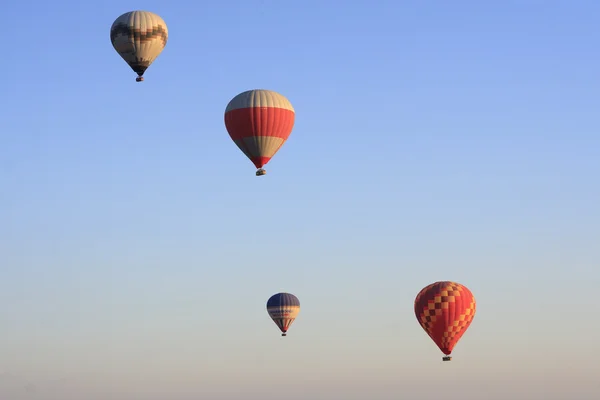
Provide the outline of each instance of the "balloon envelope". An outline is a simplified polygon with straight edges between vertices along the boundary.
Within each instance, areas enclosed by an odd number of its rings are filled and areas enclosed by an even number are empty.
[[[231,138],[239,148],[253,163],[257,168],[261,168],[269,162],[289,137],[292,131],[295,120],[295,111],[289,100],[282,95],[273,91],[258,89],[244,92],[237,95],[227,105],[224,116],[225,126]]]
[[[165,47],[168,39],[168,32],[167,25],[161,17],[151,12],[145,11],[132,11],[123,14],[116,19],[111,27],[110,36],[113,47],[118,53],[138,75],[141,78],[145,71],[154,61],[158,57]]]
[[[269,298],[267,302],[267,311],[269,315],[282,332],[284,336],[297,316],[300,310],[300,303],[297,297],[289,293],[277,293]]]
[[[450,355],[453,349],[470,325],[476,312],[476,301],[469,289],[459,283],[448,281],[440,281],[429,285],[422,289],[415,298],[414,307],[417,320],[425,331],[444,354]]]

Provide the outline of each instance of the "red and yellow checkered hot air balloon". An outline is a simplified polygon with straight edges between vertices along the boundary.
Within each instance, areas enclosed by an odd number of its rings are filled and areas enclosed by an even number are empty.
[[[418,321],[422,327],[444,354],[443,361],[451,361],[450,355],[453,349],[470,325],[476,312],[476,301],[469,289],[459,283],[448,281],[440,281],[429,285],[422,289],[416,297],[414,304],[415,313]]]
[[[260,176],[267,172],[261,167],[267,164],[288,138],[292,131],[295,119],[295,110],[287,98],[280,94],[273,91],[257,89],[243,92],[234,97],[226,107],[224,118],[226,128],[233,141],[240,149],[254,164],[258,169],[255,175]]]

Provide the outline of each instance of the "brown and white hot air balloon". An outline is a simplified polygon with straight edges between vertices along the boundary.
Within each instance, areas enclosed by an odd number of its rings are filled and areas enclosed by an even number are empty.
[[[268,90],[257,89],[243,92],[234,97],[226,107],[224,118],[226,128],[231,138],[244,154],[250,159],[257,169],[256,176],[265,175],[266,171],[263,168],[277,152],[288,138],[292,131],[295,120],[295,111],[289,100],[279,93]]]
[[[168,29],[166,24],[162,18],[156,14],[146,11],[132,11],[123,14],[116,19],[112,25],[110,32],[110,36],[111,42],[114,48],[138,76],[135,81],[140,82],[144,80],[143,75],[147,69],[161,53],[165,47],[168,39]]]

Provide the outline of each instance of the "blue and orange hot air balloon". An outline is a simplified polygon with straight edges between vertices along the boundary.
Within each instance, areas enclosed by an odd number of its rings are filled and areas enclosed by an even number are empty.
[[[288,293],[277,293],[269,298],[267,302],[267,311],[269,315],[282,332],[282,336],[286,336],[288,330],[300,311],[300,304],[299,300],[295,295]]]
[[[458,283],[449,281],[440,281],[429,285],[422,289],[415,298],[414,307],[416,317],[421,326],[445,355],[442,359],[447,362],[453,358],[449,357],[455,346],[469,327],[474,317],[476,310],[476,300],[468,288]]]
[[[266,171],[263,168],[278,151],[291,134],[295,120],[295,110],[287,98],[280,94],[273,91],[258,89],[243,92],[234,97],[226,107],[224,118],[226,128],[231,138],[240,149],[253,163],[257,167],[256,176],[265,175]]]

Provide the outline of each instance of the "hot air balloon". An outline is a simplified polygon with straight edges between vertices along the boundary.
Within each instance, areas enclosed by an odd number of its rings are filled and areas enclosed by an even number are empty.
[[[269,315],[282,332],[282,336],[286,336],[287,331],[297,316],[300,310],[300,303],[297,297],[289,293],[277,293],[269,298],[267,302],[267,311]]]
[[[476,312],[476,301],[469,289],[459,283],[448,281],[440,281],[429,285],[422,289],[415,298],[414,308],[417,319],[421,326],[445,355],[442,361],[451,361],[450,355],[453,349],[470,325]]]
[[[293,129],[295,118],[295,111],[289,100],[282,95],[273,91],[257,89],[246,91],[234,97],[227,105],[224,116],[225,126],[231,138],[244,154],[253,162],[257,169],[256,176],[261,176],[267,174],[263,168],[287,140]]]
[[[166,45],[168,38],[168,32],[167,25],[161,17],[151,12],[145,11],[132,11],[123,14],[116,19],[112,25],[110,35],[112,45],[119,54],[138,75],[135,81],[140,82],[144,80],[143,75],[147,69],[161,53]]]

